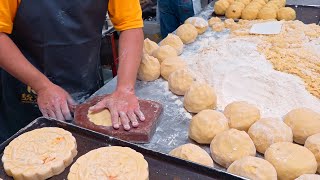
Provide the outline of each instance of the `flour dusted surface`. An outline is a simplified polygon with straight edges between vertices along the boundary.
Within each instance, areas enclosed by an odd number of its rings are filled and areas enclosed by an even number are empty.
[[[197,47],[192,53],[185,53],[181,55],[187,62],[189,67],[196,75],[198,81],[204,81],[212,85],[216,91],[218,98],[218,109],[222,110],[230,103],[234,101],[245,101],[257,105],[261,111],[263,117],[282,117],[292,109],[300,107],[308,107],[320,113],[320,100],[308,92],[305,88],[304,82],[297,76],[274,70],[272,65],[257,49],[257,45],[261,42],[259,38],[252,37],[236,37],[230,38],[227,36],[223,36],[216,39],[217,35],[212,32],[207,32],[204,37],[193,44],[192,48]],[[314,48],[319,48],[313,44]]]

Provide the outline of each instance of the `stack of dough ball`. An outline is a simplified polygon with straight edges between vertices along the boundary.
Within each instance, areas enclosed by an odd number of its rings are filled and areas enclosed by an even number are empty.
[[[276,19],[277,17],[277,10],[276,10],[272,8],[267,7],[263,7],[259,12],[257,18],[260,19],[266,20],[271,19]]]
[[[310,109],[306,108],[299,108],[291,111],[287,114],[286,114],[284,118],[284,122],[292,129],[293,133],[293,139],[296,143],[303,144],[305,143],[306,139],[310,136],[315,134],[320,133],[320,114]]]
[[[258,108],[254,105],[248,103],[244,101],[235,101],[225,107],[224,112],[225,116],[229,119],[229,124],[230,128],[234,128],[239,130],[248,131],[248,130],[253,123],[260,119],[260,112]]]
[[[229,129],[228,125],[228,121],[224,115],[223,113],[213,110],[203,110],[193,117],[190,123],[189,130],[189,137],[194,140],[198,143],[203,144],[210,144],[214,137],[219,133],[225,131]]]
[[[177,56],[178,57],[173,57],[165,59],[161,64],[161,76],[167,81],[170,75],[170,74],[177,70],[186,68],[187,66],[186,62],[184,60]]]
[[[280,8],[277,13],[277,19],[280,20],[284,20],[288,21],[291,20],[295,20],[296,18],[296,14],[295,10],[289,7],[282,7],[284,8]]]
[[[154,42],[147,38],[147,39],[144,40],[143,50],[143,54],[145,54],[152,55],[153,51],[154,51],[160,47],[157,45],[158,44]]]
[[[255,0],[251,1],[251,3],[249,5],[253,3],[258,3],[262,6],[261,7],[265,5],[266,5],[266,1],[264,0]]]
[[[71,166],[70,171],[68,175],[68,180],[87,180],[100,179],[98,180],[107,179],[114,179],[121,180],[126,179],[133,180],[148,180],[149,178],[148,162],[145,160],[143,155],[130,148],[126,147],[114,146],[108,147],[102,147],[91,151],[78,158],[76,162]]]
[[[247,133],[243,131],[240,131],[235,129],[231,129],[217,134],[215,137],[212,141],[210,145],[210,149],[214,160],[216,162],[222,166],[228,168],[233,162],[242,158],[246,156],[255,156],[256,154],[256,150],[254,144]]]
[[[302,175],[299,177],[294,180],[320,180],[320,175],[314,174],[306,174]]]
[[[314,155],[317,161],[318,165],[317,172],[320,173],[320,133],[316,134],[315,134],[307,138],[307,139],[304,146],[310,150]]]
[[[222,22],[220,18],[216,17],[213,17],[209,19],[208,22],[209,26],[211,26],[215,24],[216,23]]]
[[[194,80],[193,76],[192,75],[189,70],[185,69],[179,69],[170,74],[168,81],[169,88],[174,94],[179,95],[184,95],[191,85],[193,84]]]
[[[234,2],[240,2],[244,4],[246,6],[252,1],[250,0],[237,0]]]
[[[149,54],[144,54],[140,65],[138,71],[138,79],[144,81],[153,81],[159,78],[160,74],[160,65],[159,60],[153,57],[148,55]]]
[[[255,157],[250,156],[246,156],[232,163],[227,170],[227,172],[253,180],[277,180],[277,173],[274,167],[267,161],[263,159]]]
[[[280,0],[272,0],[268,2],[268,4],[272,4],[276,5],[277,9],[278,9],[285,6],[284,1]]]
[[[196,39],[198,35],[198,31],[197,30],[193,25],[189,24],[182,24],[181,26],[177,28],[176,33],[182,41],[184,44],[188,44],[194,42]]]
[[[253,2],[251,3],[247,6],[245,8],[242,12],[241,17],[242,19],[249,20],[255,20],[257,17],[259,12],[262,7],[260,3],[255,3]]]
[[[234,2],[234,3],[230,5],[225,14],[226,17],[228,18],[237,19],[241,17],[242,12],[245,7],[245,5],[241,2]]]
[[[185,22],[185,24],[190,24],[192,25],[197,29],[198,33],[198,34],[202,34],[206,31],[208,27],[208,23],[205,19],[198,17],[192,17],[188,18]]]
[[[229,29],[233,27],[235,25],[236,25],[235,21],[232,19],[227,19],[224,21],[225,27],[225,28],[229,28]]]
[[[213,161],[208,153],[204,150],[198,146],[190,143],[178,147],[172,150],[169,154],[170,155],[186,160],[190,161],[207,166],[213,167],[214,166]]]
[[[176,35],[170,33],[167,37],[160,42],[160,46],[168,45],[172,47],[176,50],[177,54],[178,55],[182,54],[184,46],[184,45],[180,38]]]
[[[291,128],[285,124],[282,120],[278,119],[269,118],[265,118],[257,121],[249,128],[248,133],[255,145],[258,152],[264,154],[267,148],[271,145],[278,142],[293,142],[293,136]]]
[[[214,11],[216,15],[224,15],[226,11],[230,5],[229,1],[227,0],[220,0],[216,2],[214,6]]]
[[[222,22],[217,22],[212,25],[212,30],[218,32],[220,32],[224,30],[225,28],[225,24]]]
[[[186,110],[192,113],[197,113],[203,110],[208,109],[213,109],[216,107],[217,103],[217,98],[216,94],[214,90],[210,85],[203,83],[195,83],[191,85],[189,89],[186,93],[184,97],[184,106]]]
[[[154,50],[152,56],[156,58],[157,58],[160,63],[164,61],[165,59],[173,57],[177,57],[178,55],[177,56],[177,51],[172,47],[168,45],[163,45],[165,46],[160,46],[158,49]]]
[[[317,169],[317,163],[315,158],[311,151],[304,147],[299,145],[287,142],[280,142],[272,145],[266,150],[265,155],[265,159],[271,163],[275,168],[277,172],[279,180],[292,180],[304,174],[315,174]]]

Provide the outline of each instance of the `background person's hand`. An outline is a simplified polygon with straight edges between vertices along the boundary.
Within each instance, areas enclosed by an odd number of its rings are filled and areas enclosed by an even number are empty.
[[[60,120],[71,120],[72,118],[69,107],[74,105],[74,102],[70,95],[63,89],[55,84],[51,84],[45,88],[41,89],[37,92],[37,100],[39,108],[43,116],[46,117],[54,118]]]
[[[141,111],[139,105],[138,99],[137,98],[133,92],[126,92],[116,91],[110,95],[107,96],[102,100],[94,106],[93,106],[89,109],[93,112],[97,112],[101,111],[105,109],[109,109],[111,115],[113,127],[118,130],[119,126],[118,120],[120,116],[121,123],[123,126],[125,130],[130,130],[130,126],[129,122],[131,121],[133,127],[137,127],[139,125],[138,121],[138,117],[141,121],[145,121],[145,117]]]

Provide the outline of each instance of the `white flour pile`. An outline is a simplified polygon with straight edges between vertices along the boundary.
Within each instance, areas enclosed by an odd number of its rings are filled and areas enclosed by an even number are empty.
[[[218,40],[208,36],[194,43],[193,48],[197,48],[197,52],[185,53],[182,56],[188,63],[191,70],[196,74],[197,80],[203,80],[210,84],[215,88],[218,98],[218,109],[223,110],[225,106],[234,101],[240,100],[255,104],[260,108],[263,117],[282,117],[291,110],[295,108],[304,107],[310,108],[320,113],[320,100],[312,95],[306,90],[303,82],[299,77],[285,73],[280,72],[273,69],[271,64],[263,55],[258,52],[257,47],[259,39],[233,38],[232,39],[222,38]]]

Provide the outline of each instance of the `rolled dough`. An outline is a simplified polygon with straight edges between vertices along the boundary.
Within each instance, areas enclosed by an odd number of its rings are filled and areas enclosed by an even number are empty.
[[[93,112],[89,110],[87,115],[89,120],[90,121],[96,125],[103,126],[112,126],[112,123],[110,111],[108,109],[104,109],[103,111],[96,113],[91,113]],[[119,119],[119,124],[121,124],[121,122]]]

